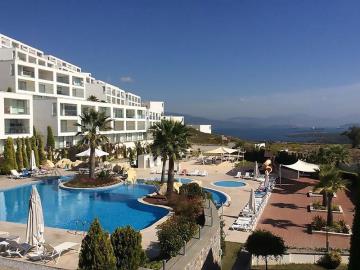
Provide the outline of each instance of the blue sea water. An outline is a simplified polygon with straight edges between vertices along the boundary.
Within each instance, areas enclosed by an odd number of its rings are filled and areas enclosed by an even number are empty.
[[[124,185],[108,191],[95,192],[85,191],[70,191],[59,189],[57,180],[36,184],[37,189],[41,198],[44,214],[45,226],[74,230],[87,230],[90,222],[95,218],[99,218],[103,228],[110,232],[114,231],[119,226],[130,225],[139,230],[149,226],[167,214],[168,210],[158,207],[143,204],[137,201],[138,198],[155,191],[154,186],[144,185]],[[0,220],[5,221],[23,223],[27,223],[28,205],[31,189],[31,185],[27,185],[0,192]]]

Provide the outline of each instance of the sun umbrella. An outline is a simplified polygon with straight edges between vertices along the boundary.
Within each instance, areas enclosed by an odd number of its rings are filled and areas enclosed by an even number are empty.
[[[37,169],[36,164],[35,155],[33,149],[31,152],[31,161],[30,168],[31,170],[35,170]]]
[[[253,189],[251,189],[249,200],[249,210],[254,213],[256,212],[255,201],[255,193]]]
[[[39,243],[44,243],[44,222],[42,206],[40,197],[37,190],[35,186],[32,186],[32,189],[29,202],[29,209],[27,225],[26,234],[26,242],[31,245],[34,246],[38,246]]]
[[[108,153],[96,148],[95,151],[95,157],[100,157],[109,155],[109,153]],[[89,157],[90,155],[90,148],[85,151],[77,154],[75,155],[78,157]]]
[[[238,150],[225,147],[218,147],[218,148],[205,152],[205,154],[213,154],[217,155],[226,154],[230,154],[238,151]]]

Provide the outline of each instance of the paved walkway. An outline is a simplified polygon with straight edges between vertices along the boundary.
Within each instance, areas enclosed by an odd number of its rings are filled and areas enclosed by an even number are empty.
[[[322,215],[326,220],[326,212],[322,213],[316,212],[308,212],[308,205],[315,201],[321,200],[321,197],[307,197],[307,193],[312,190],[316,180],[305,178],[301,178],[297,180],[283,180],[283,185],[277,185],[258,223],[257,229],[264,229],[269,230],[284,238],[286,243],[289,247],[306,248],[324,248],[326,241],[325,235],[311,234],[307,233],[307,225],[311,223],[312,219],[315,215]],[[344,219],[351,227],[352,225],[354,207],[348,196],[345,192],[339,192],[333,202],[340,205],[343,208],[344,214],[334,214],[334,220]],[[342,236],[334,236],[332,234],[329,238],[330,247],[336,248],[347,249],[350,247],[350,237]]]

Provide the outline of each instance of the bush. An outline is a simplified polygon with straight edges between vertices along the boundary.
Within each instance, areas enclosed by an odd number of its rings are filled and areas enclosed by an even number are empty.
[[[183,195],[176,195],[174,194],[169,201],[169,207],[170,205],[173,209],[176,215],[185,217],[186,218],[194,222],[196,222],[199,217],[203,214],[202,199],[197,198],[191,199],[190,199]]]
[[[20,170],[24,168],[23,155],[22,147],[22,143],[20,138],[17,138],[16,141],[16,147],[17,145],[16,154],[16,160],[19,171]]]
[[[10,172],[10,170],[14,169],[17,170],[17,166],[15,154],[13,138],[8,137],[5,143],[4,150],[3,156],[4,154],[4,161],[1,167],[2,167],[2,173],[7,174],[11,173]]]
[[[24,168],[29,168],[29,159],[27,155],[25,140],[23,137],[21,140],[22,147],[22,151],[23,161]]]
[[[197,224],[183,217],[177,216],[173,216],[165,222],[158,226],[158,230],[157,234],[160,245],[161,255],[166,258],[169,258],[177,255],[180,250],[184,245],[184,241],[187,242],[193,237],[197,230]]]
[[[326,225],[326,221],[322,216],[318,216],[318,215],[314,217],[312,222],[311,224],[313,229],[316,230],[323,230],[323,229]]]
[[[116,265],[118,270],[137,270],[144,262],[146,257],[144,252],[141,246],[141,234],[133,229],[129,226],[122,228],[117,228],[111,236],[111,241],[116,259]]]
[[[336,251],[330,251],[330,252],[321,257],[318,261],[318,264],[323,267],[327,269],[335,269],[340,265],[341,261],[341,255]]]
[[[184,195],[191,199],[198,198],[205,198],[205,194],[202,188],[196,183],[188,183],[190,184],[185,184],[180,187],[179,193],[180,195]]]
[[[98,219],[95,219],[91,225],[88,233],[82,241],[80,254],[79,255],[79,269],[107,269],[111,270],[116,269],[116,260],[110,239],[107,233],[103,231],[100,224]]]

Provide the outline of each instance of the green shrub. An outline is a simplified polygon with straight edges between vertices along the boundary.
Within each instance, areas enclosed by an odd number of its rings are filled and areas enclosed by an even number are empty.
[[[335,269],[340,265],[341,261],[341,255],[336,251],[330,251],[330,252],[324,255],[319,259],[317,263],[321,266],[327,269]]]
[[[31,159],[31,151],[32,153],[31,141],[29,137],[26,137],[25,141],[26,149],[27,158],[28,158],[29,167],[30,169]]]
[[[86,235],[82,241],[80,254],[79,255],[79,262],[78,269],[91,270],[101,269],[116,270],[116,258],[115,258],[109,235],[105,232],[102,229],[98,219],[95,219],[91,225],[87,235]]]
[[[314,216],[314,217],[311,224],[314,230],[323,230],[323,229],[326,225],[326,221],[322,216],[316,215],[318,216]]]
[[[35,136],[34,136],[32,137],[31,138],[31,150],[34,151],[34,154],[36,166],[39,166],[39,156],[37,144],[37,140]],[[30,156],[31,158],[31,155]]]
[[[182,216],[194,222],[196,222],[199,216],[203,215],[202,199],[198,198],[191,199],[183,195],[175,195],[174,193],[169,201],[169,206],[171,206],[177,216]]]
[[[48,152],[48,159],[52,161],[53,159],[53,153],[55,149],[55,140],[51,126],[48,126],[47,129],[47,139],[46,148]]]
[[[2,165],[2,173],[7,174],[11,173],[10,172],[10,170],[14,169],[17,170],[17,166],[15,154],[13,138],[8,137],[5,143],[4,150],[3,156],[4,154],[4,161]]]
[[[117,228],[111,236],[111,241],[116,259],[116,265],[118,270],[137,270],[144,262],[146,257],[144,252],[141,246],[141,234],[133,229],[129,226],[122,228]]]
[[[17,145],[16,153],[16,157],[17,165],[19,170],[24,168],[23,156],[22,147],[21,139],[19,138],[17,138],[16,141],[16,147]]]
[[[26,147],[25,139],[23,137],[21,140],[22,150],[23,162],[24,168],[29,168],[29,159],[27,154]]]
[[[38,136],[37,140],[38,142],[38,149],[39,161],[39,165],[43,164],[46,160],[46,154],[44,150],[44,148],[43,137],[39,135]]]
[[[180,195],[184,195],[191,199],[198,198],[205,198],[205,195],[203,189],[196,183],[188,183],[190,184],[185,184],[181,186],[179,191]]]
[[[166,221],[162,224],[158,226],[158,230],[159,229],[157,233],[160,246],[161,253],[163,257],[168,258],[177,255],[180,250],[184,245],[184,241],[187,242],[193,237],[196,232],[198,227],[196,223],[186,218],[179,216],[173,216]]]

